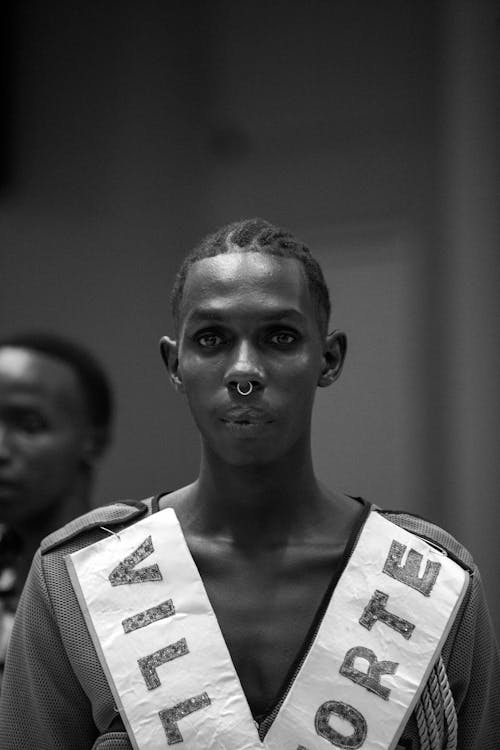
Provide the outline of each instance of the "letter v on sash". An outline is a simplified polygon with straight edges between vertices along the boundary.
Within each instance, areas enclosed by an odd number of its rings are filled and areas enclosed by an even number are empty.
[[[108,577],[111,586],[126,585],[144,583],[148,581],[162,581],[163,577],[158,564],[136,569],[137,564],[149,556],[155,551],[151,535],[149,535],[133,552],[119,563],[111,572]],[[126,633],[149,625],[153,622],[175,615],[175,607],[171,598],[161,603],[124,619],[122,623],[123,628]]]
[[[162,581],[162,575],[157,562],[153,565],[136,569],[136,565],[154,552],[154,548],[151,535],[149,535],[134,551],[117,565],[111,572],[108,577],[112,586],[124,585],[138,583],[143,583],[147,581]]]

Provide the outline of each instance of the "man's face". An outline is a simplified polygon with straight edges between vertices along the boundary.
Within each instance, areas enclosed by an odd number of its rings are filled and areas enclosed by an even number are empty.
[[[323,346],[306,277],[298,260],[255,253],[233,253],[200,260],[191,267],[186,280],[181,308],[178,345],[179,377],[206,448],[230,463],[241,465],[266,463],[309,447],[312,404],[323,364]],[[240,396],[235,387],[239,382],[245,387],[249,381],[254,385],[250,396]]]
[[[76,374],[65,364],[42,354],[15,347],[0,348],[0,520],[8,524],[30,523],[65,500],[72,490],[81,467],[90,429],[86,415],[84,399]]]

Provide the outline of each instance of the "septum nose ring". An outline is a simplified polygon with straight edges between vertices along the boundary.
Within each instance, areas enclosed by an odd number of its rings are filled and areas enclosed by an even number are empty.
[[[246,384],[244,383],[237,383],[236,388],[237,392],[242,396],[247,396],[251,394],[253,390],[253,386],[252,382],[248,381],[247,382],[247,388],[245,389],[241,386]]]

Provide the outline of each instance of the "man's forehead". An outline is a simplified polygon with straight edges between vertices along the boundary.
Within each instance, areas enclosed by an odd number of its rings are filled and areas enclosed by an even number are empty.
[[[235,291],[242,293],[247,289],[253,292],[268,292],[272,294],[304,295],[308,294],[306,277],[302,264],[294,258],[248,251],[222,254],[195,261],[190,267],[185,281],[183,298],[191,304],[199,299]]]
[[[238,250],[236,249],[231,251],[200,258],[191,265],[192,269],[197,267],[218,269],[220,273],[231,273],[231,269],[238,269],[245,268],[249,270],[268,269],[270,266],[277,267],[287,266],[291,268],[300,268],[302,265],[298,259],[294,257],[282,255],[275,253],[244,249]]]

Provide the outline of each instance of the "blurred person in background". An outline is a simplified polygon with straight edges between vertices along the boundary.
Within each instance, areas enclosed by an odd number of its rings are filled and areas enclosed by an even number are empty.
[[[33,556],[41,541],[48,533],[89,510],[95,469],[110,441],[113,407],[112,388],[103,367],[91,353],[75,342],[49,332],[27,332],[0,339],[0,686],[6,651],[17,605]]]
[[[315,475],[311,445],[312,409],[317,389],[333,385],[341,373],[348,343],[343,331],[329,329],[330,301],[322,271],[308,249],[294,235],[259,218],[230,224],[204,240],[185,260],[176,278],[172,298],[174,336],[161,338],[161,351],[172,386],[185,397],[200,434],[201,453],[198,477],[189,484],[136,503],[116,503],[95,509],[45,538],[36,554],[16,616],[0,699],[0,744],[3,750],[132,750],[154,750],[177,744],[187,750],[325,750],[329,747],[413,750],[497,750],[500,733],[500,673],[497,649],[479,572],[468,551],[445,531],[410,513],[387,510],[323,484]]]

